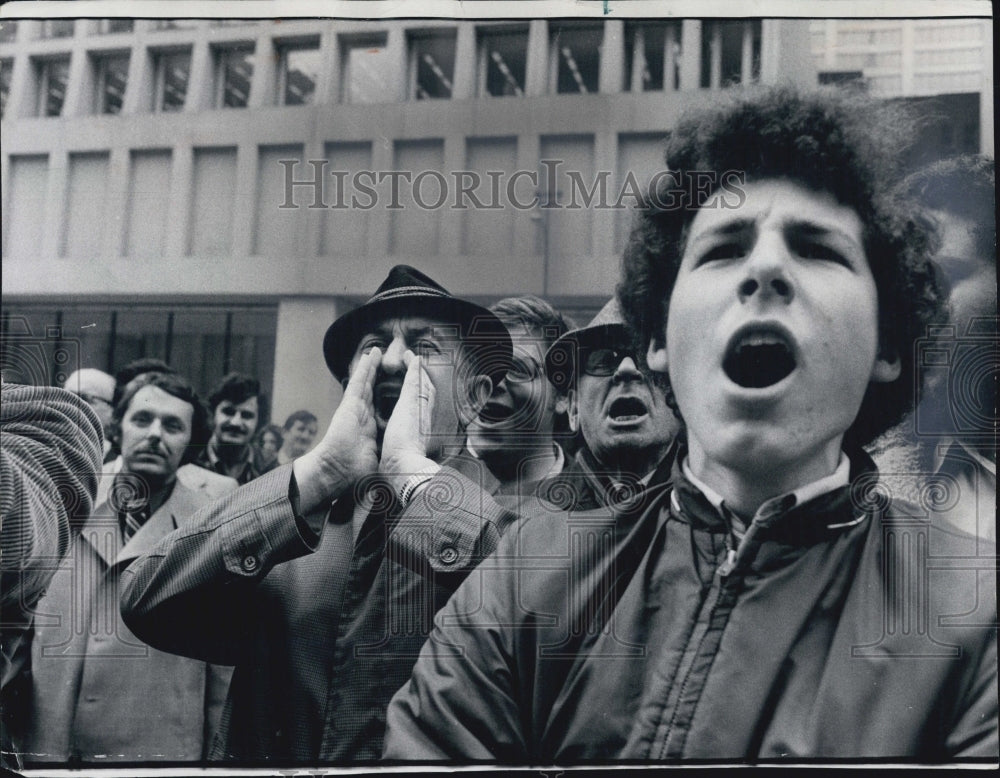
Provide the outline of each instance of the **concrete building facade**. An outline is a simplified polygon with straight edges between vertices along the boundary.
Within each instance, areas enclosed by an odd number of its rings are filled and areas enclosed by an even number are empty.
[[[423,269],[455,293],[488,303],[507,295],[537,293],[584,321],[612,294],[628,222],[630,172],[640,184],[662,167],[661,142],[682,110],[722,88],[757,82],[816,83],[807,19],[533,19],[494,21],[422,20],[165,20],[79,19],[3,21],[0,36],[2,95],[3,328],[8,344],[22,338],[27,347],[6,350],[4,371],[26,370],[52,382],[74,360],[111,371],[138,355],[167,358],[205,390],[228,368],[256,373],[273,393],[276,420],[298,407],[311,409],[325,424],[340,396],[318,354],[326,325],[372,292],[392,264],[407,262]]]

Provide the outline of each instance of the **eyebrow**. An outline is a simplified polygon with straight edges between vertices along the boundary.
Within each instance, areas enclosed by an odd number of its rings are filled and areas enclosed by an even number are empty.
[[[810,221],[798,219],[791,219],[784,225],[784,229],[797,235],[804,237],[829,237],[831,236],[842,237],[855,244],[857,244],[853,237],[840,228],[830,227]]]
[[[408,341],[422,337],[433,337],[439,340],[445,340],[449,335],[449,325],[443,324],[428,324],[424,326],[414,325],[401,328],[404,339]],[[391,341],[395,337],[394,325],[387,323],[376,327],[374,331],[369,333],[366,337],[372,336]]]
[[[863,251],[863,247],[848,233],[838,227],[822,225],[811,220],[791,218],[782,223],[781,228],[784,232],[793,234],[797,237],[810,237],[821,238],[838,237],[844,239],[859,250]],[[758,220],[750,218],[736,218],[718,225],[710,227],[695,236],[689,243],[696,243],[703,238],[708,239],[721,236],[730,236],[755,231]]]

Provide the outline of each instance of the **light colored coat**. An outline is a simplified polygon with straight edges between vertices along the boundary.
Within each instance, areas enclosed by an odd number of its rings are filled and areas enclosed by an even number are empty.
[[[123,548],[116,511],[105,501],[100,503],[63,560],[37,610],[32,651],[32,701],[25,761],[59,761],[80,758],[88,761],[199,760],[207,757],[228,689],[232,669],[159,651],[144,644],[124,625],[119,612],[119,574],[133,560],[179,526],[186,526],[200,508],[215,501],[218,483],[210,478],[178,480],[170,496]],[[237,483],[228,478],[231,492]]]

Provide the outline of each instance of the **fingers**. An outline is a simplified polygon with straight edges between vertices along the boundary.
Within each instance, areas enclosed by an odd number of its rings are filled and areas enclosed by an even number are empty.
[[[382,353],[379,347],[375,347],[363,354],[351,374],[344,392],[344,399],[357,399],[366,403],[371,403],[373,396],[374,379],[381,361]]]
[[[429,404],[433,403],[435,389],[424,368],[422,359],[408,350],[403,353],[403,361],[407,368],[401,391],[401,398],[408,398],[407,406],[412,408],[412,403]]]

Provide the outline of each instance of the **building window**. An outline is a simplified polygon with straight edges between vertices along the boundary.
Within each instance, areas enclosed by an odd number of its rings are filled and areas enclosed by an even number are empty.
[[[603,30],[602,26],[550,25],[550,92],[561,93],[593,93],[598,92],[600,64],[600,49],[603,39]]]
[[[387,102],[396,96],[391,86],[395,83],[393,68],[386,47],[386,35],[349,39],[342,42],[343,59],[342,64],[342,102],[354,104],[363,104]]]
[[[715,89],[735,84],[748,83],[760,79],[761,26],[760,21],[707,21],[703,26],[701,61],[701,87]]]
[[[133,19],[120,18],[99,19],[98,28],[99,34],[132,33],[134,24]]]
[[[60,117],[64,105],[69,72],[70,61],[69,57],[55,59],[42,60],[37,63],[37,74],[38,94],[37,115],[47,117]]]
[[[162,52],[155,55],[153,103],[153,110],[157,112],[177,112],[183,110],[190,72],[191,60],[191,51]]]
[[[479,84],[477,94],[482,97],[523,96],[525,87],[528,31],[525,26],[517,29],[487,30],[481,31],[479,36],[478,61]]]
[[[17,22],[15,21],[3,20],[5,21],[0,22],[0,43],[5,43],[12,42],[16,39],[17,27]]]
[[[13,67],[13,60],[9,59],[0,60],[0,119],[4,116],[9,95],[12,77]]]
[[[436,33],[421,33],[411,36],[409,50],[410,98],[419,100],[426,99],[449,99],[452,95],[455,61],[456,39],[455,31]]]
[[[193,29],[196,25],[196,20],[190,19],[162,19],[153,21],[153,30],[158,31],[184,29]]]
[[[632,92],[665,90],[674,91],[680,87],[680,23],[626,23],[625,34],[625,89]]]
[[[70,19],[49,19],[43,21],[41,27],[41,39],[57,38],[72,37],[74,33],[74,20]]]
[[[242,108],[247,106],[253,72],[253,62],[254,50],[250,47],[227,47],[215,49],[215,92],[214,107],[219,108]]]
[[[318,42],[307,45],[284,45],[279,50],[279,67],[277,91],[279,105],[303,105],[315,103],[315,94],[321,66],[321,58]]]
[[[120,114],[122,107],[127,83],[130,55],[126,54],[104,55],[94,59],[95,86],[95,114]]]

